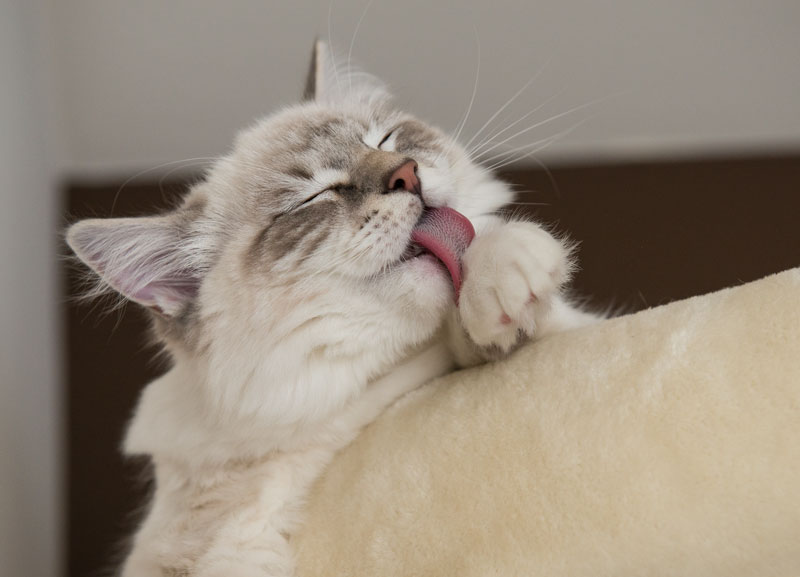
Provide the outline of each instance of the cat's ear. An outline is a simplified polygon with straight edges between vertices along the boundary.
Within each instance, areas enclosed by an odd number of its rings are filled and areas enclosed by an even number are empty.
[[[67,242],[77,256],[99,276],[105,284],[129,299],[168,316],[178,313],[186,302],[196,295],[200,284],[200,268],[191,247],[182,237],[179,223],[174,214],[163,216],[138,218],[92,219],[81,221],[71,226],[66,235]]]
[[[320,39],[316,39],[314,43],[303,96],[303,100],[316,100],[321,97],[327,76],[333,72],[333,65],[330,61],[330,52],[326,43]],[[330,70],[325,69],[330,66]]]
[[[348,101],[356,101],[364,103],[388,97],[386,86],[378,79],[364,72],[357,69],[349,62],[337,62],[329,45],[321,39],[317,39],[314,44],[303,96],[303,100],[311,100],[321,103],[336,105]]]

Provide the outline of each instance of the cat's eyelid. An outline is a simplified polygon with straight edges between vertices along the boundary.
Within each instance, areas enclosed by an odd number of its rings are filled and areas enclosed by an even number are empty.
[[[379,150],[385,142],[386,143],[389,139],[389,138],[393,136],[396,129],[395,127],[388,132],[386,134],[378,144],[377,147]]]
[[[372,125],[364,135],[362,139],[363,143],[370,148],[379,149],[388,142],[389,142],[398,129],[400,125],[399,123],[394,125],[388,130],[382,129],[382,126],[376,125]]]
[[[401,127],[403,123],[398,123],[393,126],[390,130],[386,132],[382,139],[377,146],[378,149],[382,149],[383,145],[387,143],[391,145],[388,150],[394,151],[395,147],[395,140],[397,133]]]
[[[298,204],[291,209],[292,211],[308,205],[319,198],[322,195],[329,192],[336,193],[338,188],[339,188],[343,185],[332,185],[324,188],[306,198]]]

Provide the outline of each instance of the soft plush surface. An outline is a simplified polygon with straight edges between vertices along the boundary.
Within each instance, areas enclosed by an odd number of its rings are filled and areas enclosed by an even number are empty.
[[[305,529],[295,538],[299,576],[592,576],[737,576],[800,575],[800,272],[799,268],[746,285],[664,306],[548,338],[522,349],[506,361],[458,373],[436,381],[403,399],[335,459],[311,496]]]

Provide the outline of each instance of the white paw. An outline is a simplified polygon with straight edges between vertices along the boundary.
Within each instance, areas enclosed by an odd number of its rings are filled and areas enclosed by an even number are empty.
[[[523,336],[534,337],[538,325],[549,311],[553,298],[568,279],[570,269],[569,250],[559,241],[535,224],[526,222],[503,223],[475,239],[465,253],[463,261],[464,280],[459,299],[459,310],[462,323],[472,341],[482,347],[494,346],[508,352]]]

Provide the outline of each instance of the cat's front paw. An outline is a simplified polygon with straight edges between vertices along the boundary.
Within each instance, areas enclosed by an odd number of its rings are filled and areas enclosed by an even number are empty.
[[[506,353],[526,337],[533,337],[549,309],[553,298],[568,279],[570,269],[569,250],[559,241],[535,224],[526,222],[509,222],[499,226],[475,238],[463,257],[464,280],[458,304],[462,324],[471,340],[480,347],[496,347]]]

